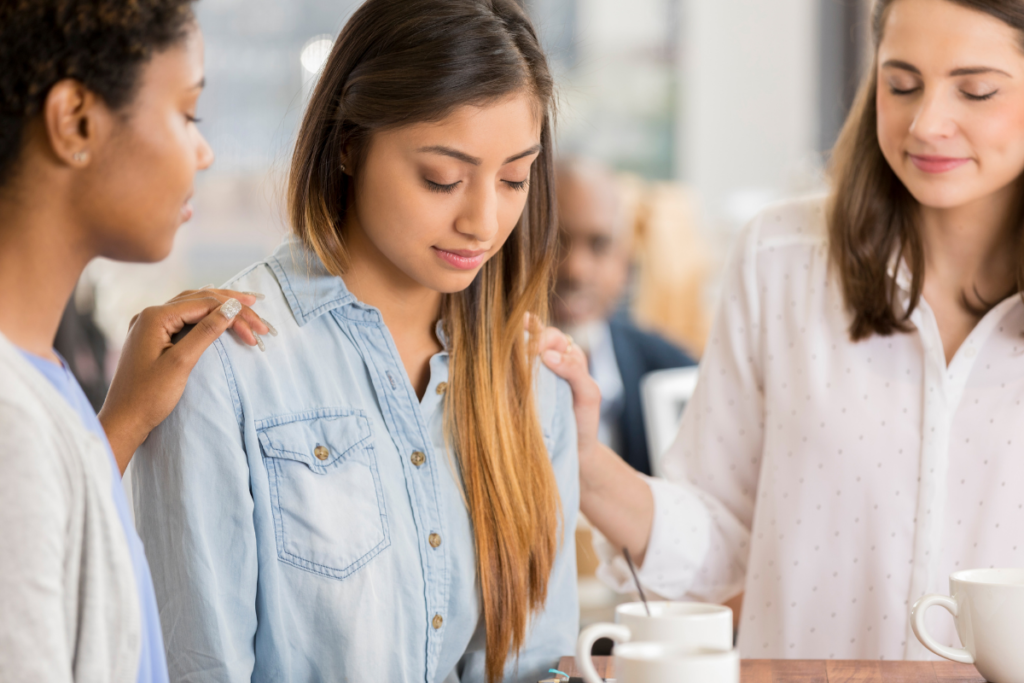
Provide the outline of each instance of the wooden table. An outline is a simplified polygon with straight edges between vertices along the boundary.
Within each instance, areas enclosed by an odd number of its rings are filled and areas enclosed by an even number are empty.
[[[937,662],[883,661],[759,660],[743,660],[741,664],[741,683],[984,683],[984,679],[973,666],[943,661]],[[602,676],[611,678],[614,674],[613,658],[609,657],[594,657],[595,667]],[[560,662],[560,670],[572,676],[580,676],[572,657],[564,657]]]

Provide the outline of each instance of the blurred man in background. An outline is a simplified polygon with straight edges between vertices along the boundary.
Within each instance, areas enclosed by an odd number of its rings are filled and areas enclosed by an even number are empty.
[[[683,351],[658,335],[640,330],[630,321],[624,305],[624,295],[629,281],[632,258],[634,218],[617,179],[611,170],[593,161],[572,159],[560,161],[557,170],[558,211],[563,249],[552,309],[555,324],[570,335],[587,355],[591,374],[601,388],[602,400],[599,438],[639,472],[652,474],[640,397],[640,379],[649,372],[692,365],[694,361]]]

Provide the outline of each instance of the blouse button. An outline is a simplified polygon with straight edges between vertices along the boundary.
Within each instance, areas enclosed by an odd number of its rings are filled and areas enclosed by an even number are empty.
[[[441,545],[441,539],[440,535],[436,533],[429,534],[429,542],[432,547],[436,549]]]
[[[321,446],[317,446],[314,450],[315,457],[322,461],[327,460],[330,455],[328,448]]]
[[[443,619],[440,614],[436,614],[432,620],[432,625],[435,630],[440,629],[443,624]]]
[[[415,466],[420,467],[425,463],[426,457],[424,453],[420,451],[414,451],[411,456],[411,461]]]
[[[439,395],[444,395],[448,387],[447,382],[440,382],[436,388],[436,393]]]

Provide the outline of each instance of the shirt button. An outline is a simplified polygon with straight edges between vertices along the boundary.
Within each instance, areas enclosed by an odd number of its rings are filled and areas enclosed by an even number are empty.
[[[439,395],[444,395],[448,387],[447,382],[440,382],[436,388],[436,393]]]
[[[441,538],[439,534],[433,533],[429,535],[429,541],[430,545],[434,548],[438,548],[441,544]]]
[[[443,624],[443,619],[440,614],[436,614],[432,620],[432,625],[435,630],[437,630],[441,628]]]
[[[315,457],[322,461],[323,461],[329,458],[330,454],[329,450],[323,446],[317,446],[314,450]]]
[[[426,457],[424,453],[420,451],[414,451],[411,456],[411,461],[415,466],[420,467],[425,463]]]

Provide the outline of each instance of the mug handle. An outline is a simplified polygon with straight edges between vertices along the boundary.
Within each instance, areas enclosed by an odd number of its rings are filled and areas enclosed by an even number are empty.
[[[594,644],[598,639],[605,637],[609,638],[616,642],[628,642],[631,638],[631,633],[628,627],[610,623],[598,623],[584,629],[579,636],[576,647],[575,660],[577,668],[581,671],[581,675],[585,683],[603,683],[603,679],[598,674],[592,662],[591,651]]]
[[[916,602],[911,611],[911,625],[916,636],[925,647],[940,656],[953,661],[968,664],[974,664],[974,658],[966,649],[943,646],[933,639],[926,630],[924,622],[925,614],[930,607],[937,605],[946,609],[955,619],[958,615],[958,603],[950,597],[934,594],[923,596]]]

